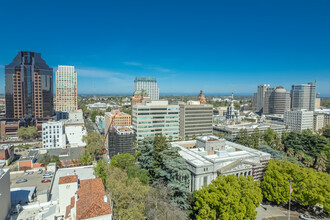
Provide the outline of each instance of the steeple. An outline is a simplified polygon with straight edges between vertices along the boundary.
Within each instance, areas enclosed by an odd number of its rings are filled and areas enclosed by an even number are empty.
[[[203,90],[200,90],[200,94],[198,96],[198,101],[200,101],[200,104],[207,104],[206,98],[205,97],[202,91]]]

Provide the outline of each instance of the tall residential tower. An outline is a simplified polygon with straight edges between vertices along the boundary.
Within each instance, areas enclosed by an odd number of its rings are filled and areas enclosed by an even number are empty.
[[[136,77],[135,82],[134,80],[135,91],[140,90],[145,90],[151,99],[152,100],[159,100],[159,90],[157,87],[157,82],[156,78],[152,77]]]
[[[75,70],[74,66],[66,66],[60,65],[58,66],[58,70],[56,73],[56,99],[55,110],[58,111],[68,112],[77,110],[77,73]]]
[[[20,51],[10,64],[5,66],[5,87],[6,109],[6,118],[20,119],[28,115],[37,119],[48,118],[52,116],[53,110],[53,69],[48,66],[45,61],[41,57],[42,54],[28,51]]]

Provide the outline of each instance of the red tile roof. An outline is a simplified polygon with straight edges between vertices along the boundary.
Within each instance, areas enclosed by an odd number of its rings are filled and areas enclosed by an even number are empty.
[[[81,180],[80,183],[80,187],[77,192],[78,197],[76,211],[77,216],[77,220],[86,219],[104,215],[107,215],[112,213],[109,201],[105,202],[103,197],[107,195],[106,194],[102,181],[99,177],[95,179]]]
[[[71,209],[74,208],[75,202],[75,197],[73,197],[75,196],[71,197],[71,201],[70,206],[69,204],[66,208],[66,213],[65,218],[69,218],[70,216]]]
[[[59,180],[59,184],[64,184],[69,183],[78,182],[78,176],[76,175],[70,175],[72,176],[68,176],[60,177]]]

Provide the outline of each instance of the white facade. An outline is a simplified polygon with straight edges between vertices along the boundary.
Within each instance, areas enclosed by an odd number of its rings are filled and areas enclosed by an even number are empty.
[[[68,112],[77,110],[78,103],[77,100],[77,73],[75,70],[74,66],[66,66],[60,65],[58,66],[58,70],[56,73],[56,100],[55,107],[56,111],[61,111]]]
[[[189,141],[173,142],[171,143],[172,147],[179,147],[179,153],[185,160],[188,166],[188,168],[191,174],[190,187],[191,192],[200,189],[204,186],[210,184],[212,180],[216,179],[218,175],[229,175],[233,174],[237,176],[242,175],[246,176],[251,175],[256,180],[262,179],[266,166],[271,157],[270,154],[250,148],[213,136],[200,136],[195,140]]]
[[[78,189],[78,182],[72,182],[68,183],[58,184],[59,190],[59,213],[65,215],[66,211],[66,207],[71,203],[71,199],[76,193]]]
[[[9,169],[4,169],[0,168],[0,220],[5,220],[10,210],[11,206],[10,184],[10,174]]]
[[[66,146],[66,137],[64,133],[64,126],[62,121],[58,121],[56,122],[51,122],[43,123],[42,126],[42,139],[43,147],[46,148],[61,148]]]
[[[179,105],[168,105],[168,101],[145,101],[142,103],[138,103],[133,106],[132,117],[133,130],[135,131],[137,136],[137,140],[142,140],[143,138],[153,136],[158,133],[161,133],[168,138],[172,137],[173,140],[177,140],[179,136]]]
[[[143,90],[147,91],[148,94],[152,101],[153,100],[159,100],[159,90],[157,87],[157,82],[156,78],[152,77],[136,77],[136,78],[134,82],[135,87],[135,91],[139,90]]]
[[[291,96],[291,108],[294,110],[300,110],[305,109],[310,111],[314,111],[315,109],[316,95],[316,82],[314,83],[303,84],[297,85],[292,85]]]
[[[69,112],[69,115],[68,119],[73,120],[82,120],[83,118],[83,111],[80,109],[77,110]]]
[[[289,130],[293,130],[300,131],[307,129],[313,130],[313,111],[309,111],[302,109],[304,110],[296,110],[286,111],[284,115],[284,122],[286,126],[287,126]]]
[[[83,141],[83,137],[87,135],[87,131],[84,125],[84,121],[82,119],[80,120],[70,120],[70,119],[65,121],[65,134],[70,147],[85,147],[86,145],[85,141],[84,143]]]

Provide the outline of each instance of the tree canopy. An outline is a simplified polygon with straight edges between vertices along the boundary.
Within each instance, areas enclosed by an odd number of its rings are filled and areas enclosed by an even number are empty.
[[[195,191],[193,195],[192,217],[198,219],[222,219],[226,220],[247,219],[255,219],[256,215],[257,215],[256,208],[262,200],[262,195],[259,181],[254,181],[252,176],[247,176],[249,177],[230,175],[228,176],[220,175],[207,186],[203,186],[202,189]]]
[[[33,126],[28,126],[30,127],[20,127],[17,131],[17,135],[21,138],[25,140],[35,138],[38,136],[38,131],[37,127]]]
[[[330,175],[326,173],[318,172],[312,169],[303,168],[296,164],[293,164],[285,160],[271,160],[268,164],[262,184],[263,194],[267,200],[280,204],[287,204],[289,201],[290,180],[294,190],[291,195],[292,201],[303,206],[313,207],[317,205],[323,206],[325,211],[329,213],[330,209]]]

